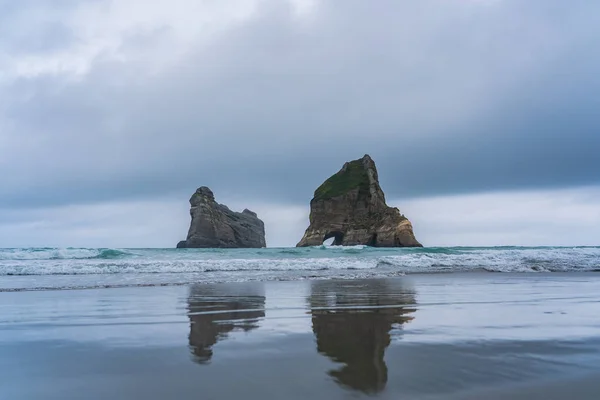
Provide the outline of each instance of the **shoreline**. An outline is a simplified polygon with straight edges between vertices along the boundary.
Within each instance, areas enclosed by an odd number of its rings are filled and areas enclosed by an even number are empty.
[[[355,276],[339,277],[305,277],[294,279],[250,279],[242,281],[215,281],[187,280],[179,282],[155,283],[106,284],[86,286],[66,286],[14,287],[2,287],[2,282],[6,283],[12,280],[35,278],[35,275],[7,275],[0,277],[0,293],[40,292],[47,291],[68,291],[112,289],[167,287],[177,287],[197,284],[204,285],[216,285],[225,284],[248,283],[291,282],[332,281],[348,281],[357,280]],[[439,275],[446,276],[484,276],[489,274],[510,277],[526,277],[576,276],[585,277],[599,275],[600,269],[591,271],[583,271],[579,272],[567,271],[549,272],[545,271],[535,272],[507,272],[489,271],[482,268],[478,270],[464,271],[433,271],[402,273],[392,276],[379,276],[371,278],[357,278],[360,279],[399,279],[404,277],[435,276]],[[118,274],[89,274],[83,276],[87,278],[99,278],[114,277]],[[66,277],[77,277],[82,275],[65,275],[45,275],[41,278]],[[178,274],[174,272],[168,274],[173,276]]]
[[[18,399],[132,399],[156,400],[171,397],[236,398],[343,399],[350,395],[392,399],[400,397],[436,399],[526,398],[560,393],[560,385],[568,385],[575,399],[595,399],[600,382],[585,375],[600,367],[600,326],[597,321],[597,305],[600,300],[600,275],[592,273],[549,274],[533,273],[460,273],[452,274],[425,274],[379,279],[278,281],[117,288],[110,290],[61,290],[0,293],[0,370],[0,386],[7,397]]]

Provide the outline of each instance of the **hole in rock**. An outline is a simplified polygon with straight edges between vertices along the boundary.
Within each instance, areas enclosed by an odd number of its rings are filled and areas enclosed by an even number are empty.
[[[334,245],[333,244],[334,240],[335,242],[335,237],[332,237],[323,241],[323,245],[328,246]]]
[[[331,245],[335,246],[342,245],[343,241],[344,233],[337,231],[336,231],[326,234],[323,240],[323,244],[327,245]],[[332,241],[330,240],[333,239]]]
[[[371,247],[377,247],[377,233],[374,233],[371,237],[367,245]]]

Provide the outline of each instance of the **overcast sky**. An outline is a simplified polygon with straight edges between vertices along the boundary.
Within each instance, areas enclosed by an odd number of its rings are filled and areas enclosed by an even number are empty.
[[[197,186],[211,186],[218,200],[234,209],[252,208],[266,222],[268,246],[294,246],[308,224],[308,204],[315,188],[345,162],[368,153],[375,159],[389,203],[400,208],[413,222],[417,238],[426,245],[599,245],[600,233],[600,3],[587,0],[168,0],[0,0],[0,247],[37,246],[171,247],[186,236],[189,223],[189,198]]]

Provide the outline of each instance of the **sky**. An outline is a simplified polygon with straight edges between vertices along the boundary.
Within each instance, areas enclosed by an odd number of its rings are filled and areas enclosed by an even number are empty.
[[[198,186],[210,186],[218,201],[236,210],[251,208],[265,221],[268,246],[295,246],[308,225],[309,202],[316,187],[348,161],[370,154],[377,163],[381,184],[390,205],[397,206],[413,223],[417,238],[427,246],[546,245],[600,245],[600,37],[600,3],[584,0],[377,0],[156,0],[0,0],[0,247],[172,247],[186,235],[189,224],[189,198]]]

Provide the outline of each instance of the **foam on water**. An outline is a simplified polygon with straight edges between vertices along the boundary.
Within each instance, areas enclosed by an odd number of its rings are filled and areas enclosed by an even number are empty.
[[[133,254],[124,250],[112,249],[67,248],[28,248],[24,249],[16,248],[10,249],[0,249],[0,267],[3,260],[60,260],[83,259],[110,259],[130,256]]]
[[[122,249],[54,248],[0,249],[0,290],[65,287],[98,287],[131,285],[178,284],[193,282],[227,282],[231,281],[353,278],[397,276],[403,274],[483,271],[496,272],[571,272],[600,270],[600,247],[511,247],[477,248],[458,247],[450,248],[373,248],[365,246],[318,246],[310,248],[226,249]]]

